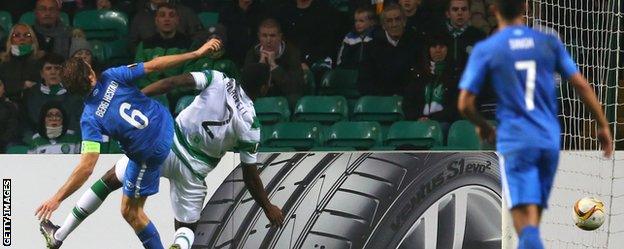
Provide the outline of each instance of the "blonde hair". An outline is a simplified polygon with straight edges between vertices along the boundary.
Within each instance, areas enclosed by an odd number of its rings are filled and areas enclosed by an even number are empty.
[[[17,23],[11,28],[5,45],[5,52],[0,53],[0,62],[6,62],[10,60],[12,55],[11,54],[11,38],[17,26],[21,26],[25,27],[31,35],[32,41],[32,48],[31,59],[38,59],[43,56],[45,52],[39,48],[39,44],[37,39],[36,34],[30,25],[23,23]]]

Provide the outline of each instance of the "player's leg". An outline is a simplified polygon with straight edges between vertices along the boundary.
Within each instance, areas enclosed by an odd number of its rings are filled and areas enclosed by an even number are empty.
[[[147,197],[158,192],[159,179],[160,175],[160,166],[164,159],[155,163],[148,160],[148,163],[138,163],[130,159],[124,175],[123,194],[121,205],[121,211],[122,215],[126,221],[134,230],[146,249],[161,249],[163,248],[158,231],[154,225],[149,219],[143,210]]]
[[[174,221],[176,231],[174,235],[174,240],[170,248],[181,249],[186,249],[191,248],[194,240],[194,233],[201,215],[204,201],[207,193],[206,189],[206,185],[202,177],[193,173],[190,169],[190,163],[200,163],[193,160],[195,159],[186,158],[182,160],[176,156],[170,157],[163,168],[163,176],[169,178],[170,184],[170,195],[172,207],[174,213],[175,223]]]
[[[46,239],[49,248],[58,248],[71,232],[73,232],[81,223],[85,219],[91,214],[93,214],[100,206],[108,195],[122,186],[120,178],[123,177],[123,172],[125,170],[128,158],[124,156],[83,194],[63,223],[60,227],[55,225],[50,221],[46,220],[42,221],[40,228]]]
[[[509,196],[507,204],[511,211],[514,227],[519,237],[518,249],[543,249],[539,235],[540,207],[542,203],[542,190],[540,186],[539,170],[537,166],[540,158],[540,153],[539,149],[525,149],[500,155],[501,163],[500,162],[502,183],[505,194]]]

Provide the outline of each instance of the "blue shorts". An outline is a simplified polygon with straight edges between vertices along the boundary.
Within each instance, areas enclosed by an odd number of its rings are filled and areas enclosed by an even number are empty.
[[[132,159],[128,159],[124,175],[123,194],[131,198],[136,198],[153,195],[157,193],[159,189],[159,180],[162,166],[170,151],[170,147],[164,143],[160,145],[154,145],[161,147],[156,149],[153,155],[143,162],[139,162]]]
[[[521,150],[511,151],[513,152],[500,153],[500,165],[503,191],[507,197],[507,204],[510,209],[519,205],[534,204],[547,209],[548,200],[552,187],[559,159],[559,149],[526,148]]]

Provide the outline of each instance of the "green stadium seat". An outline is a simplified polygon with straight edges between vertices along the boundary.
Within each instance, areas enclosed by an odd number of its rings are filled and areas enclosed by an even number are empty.
[[[359,150],[365,150],[381,144],[381,130],[380,125],[376,122],[362,122],[364,121],[357,122],[341,121],[329,127],[326,132],[325,137],[324,146],[339,147],[353,147]]]
[[[96,40],[90,41],[91,44],[93,49],[92,48],[92,53],[95,58],[98,62],[103,62],[107,61],[106,47],[103,42]]]
[[[298,151],[294,148],[290,147],[269,147],[261,146],[258,148],[258,152],[264,153],[283,152],[294,152]]]
[[[401,149],[429,149],[435,146],[441,146],[443,143],[443,136],[440,124],[436,121],[429,120],[427,121],[400,121],[393,124],[388,132],[385,142],[386,145]]]
[[[263,125],[268,124],[274,124],[280,122],[288,121],[291,114],[288,104],[287,98],[283,97],[262,97],[264,98],[259,98],[254,101],[254,106],[256,114],[260,121]]]
[[[0,11],[0,38],[7,36],[11,29],[13,25],[12,20],[11,14],[9,12],[5,11]]]
[[[105,49],[105,55],[106,59],[105,62],[109,65],[115,66],[129,64],[132,60],[132,59],[128,50],[129,46],[128,41],[123,39],[119,39],[121,40],[107,41],[102,43]]]
[[[202,12],[198,14],[198,17],[205,29],[216,24],[218,24],[219,18],[219,13],[217,12]]]
[[[330,124],[348,119],[348,106],[346,98],[342,96],[304,96],[297,102],[293,116],[293,121],[315,122],[319,122],[323,124]]]
[[[311,122],[281,122],[274,126],[270,135],[265,141],[264,146],[267,147],[279,147],[294,148],[297,150],[306,150],[319,145],[319,136],[321,132],[321,128],[320,124]]]
[[[195,97],[196,96],[190,95],[186,95],[188,96],[184,96],[179,99],[178,100],[176,104],[175,111],[176,116],[178,114],[187,107],[194,101]]]
[[[376,121],[385,124],[399,121],[404,119],[404,115],[402,107],[402,96],[363,96],[355,104],[353,112],[352,120],[357,121]]]
[[[356,148],[352,147],[343,147],[335,146],[337,147],[327,146],[317,146],[319,147],[314,147],[309,150],[311,151],[315,151],[330,152],[334,152],[351,151],[356,151]]]
[[[32,26],[35,22],[35,16],[33,11],[32,11],[24,13],[20,16],[19,23],[24,23]],[[71,26],[71,23],[70,23],[68,14],[64,12],[61,12],[60,15],[61,22],[68,26]]]
[[[14,145],[16,146],[11,146],[7,148],[6,154],[27,154],[29,149],[29,147],[20,145]]]
[[[447,141],[448,147],[444,148],[447,150],[491,150],[495,149],[493,145],[489,144],[483,143],[479,137],[476,132],[475,127],[472,123],[467,120],[460,120],[455,122],[450,126]],[[495,125],[495,121],[487,121],[493,125]]]
[[[317,94],[316,93],[316,83],[314,73],[310,70],[304,70],[304,79],[306,83],[307,87],[306,91],[304,91],[304,94],[313,95]]]
[[[108,41],[112,40],[125,39],[128,33],[128,18],[125,13],[116,11],[106,10],[84,10],[86,11],[81,11],[75,14],[73,22],[75,28],[79,28],[84,31],[88,40],[99,40]]]
[[[323,95],[340,95],[344,96],[349,99],[356,98],[360,96],[357,85],[358,75],[358,70],[338,69],[333,69],[324,74],[319,91]]]

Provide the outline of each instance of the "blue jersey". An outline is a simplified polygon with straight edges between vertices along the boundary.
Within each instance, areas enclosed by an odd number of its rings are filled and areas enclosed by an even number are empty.
[[[173,134],[173,120],[168,110],[156,101],[143,95],[137,87],[130,82],[145,74],[143,63],[126,66],[111,68],[103,72],[94,89],[85,100],[85,105],[81,120],[82,139],[88,141],[103,142],[103,135],[109,136],[117,140],[130,159],[142,162],[153,156],[158,147],[154,144],[172,144]]]
[[[472,52],[460,83],[460,88],[477,95],[486,81],[492,85],[498,97],[497,118],[499,125],[497,131],[497,151],[506,152],[524,148],[541,148],[550,149],[560,147],[560,128],[557,116],[558,108],[556,90],[555,73],[559,73],[565,80],[578,72],[578,69],[558,37],[540,32],[523,25],[509,26],[476,45]]]

